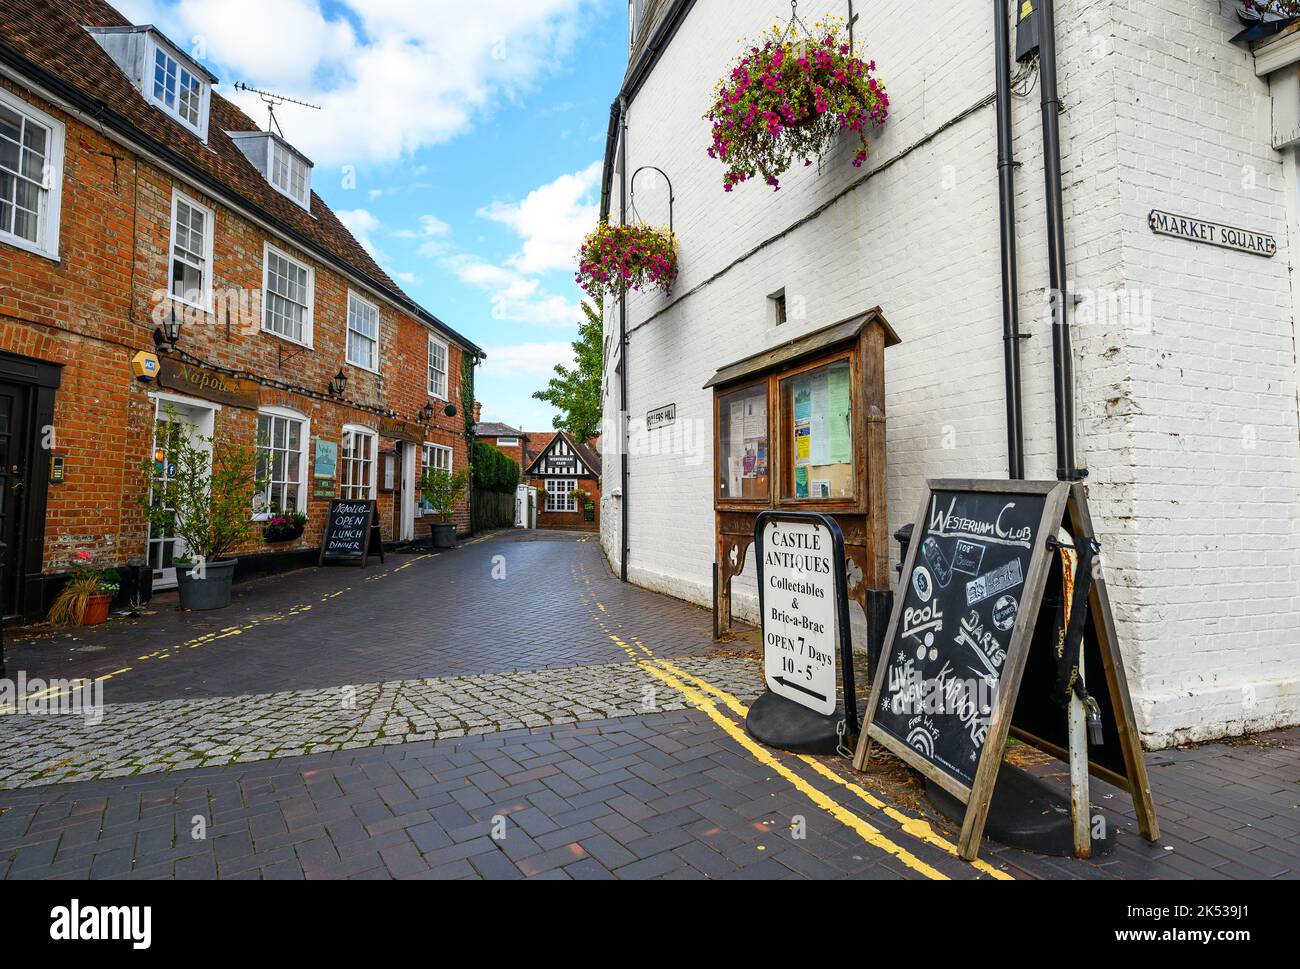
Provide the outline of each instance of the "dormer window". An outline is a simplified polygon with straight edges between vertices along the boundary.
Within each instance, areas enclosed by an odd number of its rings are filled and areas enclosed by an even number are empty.
[[[154,46],[152,100],[197,133],[203,127],[205,91],[204,83],[191,71],[183,66],[160,46]]]
[[[311,205],[311,182],[312,162],[277,135],[267,132],[255,131],[227,131],[229,136],[249,160],[275,189],[308,211]]]
[[[310,165],[303,157],[279,142],[272,142],[272,160],[270,172],[270,181],[275,188],[305,208],[310,208]]]
[[[87,29],[150,103],[206,142],[211,89],[219,80],[153,27],[146,25],[131,27],[93,27]]]

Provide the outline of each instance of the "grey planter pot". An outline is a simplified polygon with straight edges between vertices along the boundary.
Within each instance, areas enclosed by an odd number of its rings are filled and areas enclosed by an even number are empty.
[[[177,565],[177,576],[181,608],[199,611],[208,611],[224,608],[230,605],[234,572],[238,559],[206,564],[203,578],[190,576],[190,569],[182,565]]]
[[[430,524],[431,532],[432,547],[440,549],[449,549],[455,547],[456,537],[456,528],[454,523],[447,523],[438,522]]]

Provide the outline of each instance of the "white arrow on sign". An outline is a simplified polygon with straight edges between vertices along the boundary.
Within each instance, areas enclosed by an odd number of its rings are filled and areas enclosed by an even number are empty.
[[[823,715],[833,715],[837,706],[837,661],[841,634],[836,595],[835,545],[830,531],[817,522],[767,521],[763,534],[763,607],[762,626],[766,683],[771,691]]]

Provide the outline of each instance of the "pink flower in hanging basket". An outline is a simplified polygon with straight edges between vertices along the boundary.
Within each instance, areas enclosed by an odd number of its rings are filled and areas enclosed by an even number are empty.
[[[873,76],[877,65],[852,55],[848,42],[840,39],[843,23],[835,21],[815,27],[820,40],[796,38],[793,30],[769,34],[745,52],[717,86],[714,105],[707,116],[713,127],[713,141],[707,153],[728,165],[723,181],[725,192],[757,176],[778,191],[781,177],[801,157],[807,167],[843,130],[857,134],[859,145],[852,163],[859,168],[868,158],[867,131],[886,122],[891,104],[883,84]]]
[[[593,299],[600,300],[607,295],[618,296],[624,288],[635,290],[658,289],[669,296],[678,273],[678,264],[675,237],[666,230],[638,224],[623,226],[602,222],[583,242],[579,252],[576,281]]]

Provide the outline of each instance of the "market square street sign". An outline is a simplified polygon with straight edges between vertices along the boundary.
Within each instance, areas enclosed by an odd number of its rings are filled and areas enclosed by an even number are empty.
[[[1152,210],[1149,216],[1149,224],[1154,234],[1175,237],[1269,258],[1277,253],[1277,240],[1270,235],[1241,228],[1173,214],[1159,210]]]

